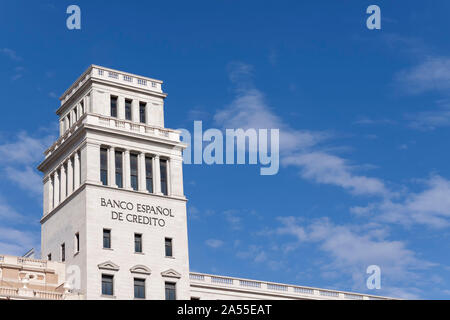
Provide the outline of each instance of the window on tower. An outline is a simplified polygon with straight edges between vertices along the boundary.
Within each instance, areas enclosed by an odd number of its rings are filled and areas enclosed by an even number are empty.
[[[137,190],[138,188],[138,158],[137,154],[130,154],[130,178],[131,186],[133,190]]]
[[[139,299],[145,299],[145,279],[134,278],[134,298]]]
[[[126,99],[125,102],[125,116],[126,120],[132,120],[132,100]]]
[[[80,249],[80,238],[79,233],[76,233],[75,236],[75,253],[79,253]]]
[[[119,188],[123,188],[123,152],[119,151],[116,151],[115,154],[115,177],[116,183]]]
[[[103,248],[106,249],[111,249],[111,230],[109,229],[103,229]]]
[[[152,158],[150,157],[146,157],[145,160],[146,179],[146,188],[149,193],[153,193],[153,177]]]
[[[165,300],[176,300],[176,284],[171,282],[165,282]]]
[[[161,191],[164,195],[168,195],[167,173],[167,160],[161,159],[160,162],[160,166],[161,184]]]
[[[107,185],[108,183],[108,159],[107,161],[108,155],[108,150],[105,148],[101,148],[100,151],[100,178],[103,185]]]
[[[173,257],[173,243],[171,238],[165,238],[165,256],[168,257]]]
[[[111,96],[110,105],[110,113],[111,117],[116,117],[117,119],[117,105],[118,97],[114,96]]]
[[[113,283],[114,277],[113,275],[102,274],[102,295],[111,296],[113,296],[114,292],[114,287]]]
[[[65,262],[65,243],[64,243],[62,244],[61,245],[61,262]]]
[[[142,245],[142,234],[138,234],[136,232],[134,237],[135,249],[135,253],[141,253],[143,252]]]
[[[146,103],[142,102],[140,102],[139,106],[140,122],[142,123],[146,123]]]

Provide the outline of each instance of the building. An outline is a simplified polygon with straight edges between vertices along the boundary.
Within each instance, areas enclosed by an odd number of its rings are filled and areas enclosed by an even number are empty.
[[[92,65],[61,95],[61,104],[56,113],[59,117],[60,136],[45,152],[45,158],[38,168],[43,174],[44,190],[43,194],[42,241],[41,253],[43,258],[39,263],[66,267],[66,274],[60,273],[57,283],[51,282],[52,290],[64,292],[61,286],[64,281],[72,294],[78,294],[87,299],[367,299],[379,297],[358,294],[189,272],[186,200],[183,189],[182,151],[187,146],[180,141],[180,132],[164,127],[164,101],[167,95],[162,91],[162,81]]]

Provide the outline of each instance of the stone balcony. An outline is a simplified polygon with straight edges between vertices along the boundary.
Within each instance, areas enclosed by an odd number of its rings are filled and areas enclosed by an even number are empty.
[[[190,279],[191,287],[197,287],[195,286],[222,289],[235,289],[239,291],[244,290],[253,293],[270,296],[271,295],[283,296],[288,299],[301,299],[324,300],[322,299],[333,300],[391,300],[391,298],[355,293],[340,291],[300,286],[283,284],[268,282],[229,277],[211,275],[207,274],[190,272]]]

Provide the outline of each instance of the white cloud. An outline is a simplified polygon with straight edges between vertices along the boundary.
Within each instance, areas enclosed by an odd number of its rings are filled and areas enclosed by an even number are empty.
[[[428,57],[421,63],[409,69],[402,71],[396,75],[396,79],[402,86],[405,91],[412,94],[422,93],[428,91],[442,91],[447,92],[450,88],[450,58],[446,57]]]
[[[441,127],[445,127],[450,126],[450,102],[446,100],[442,100],[437,103],[438,107],[434,110],[420,112],[413,114],[409,114],[406,116],[410,121],[409,125],[413,128],[421,130],[433,130]]]
[[[214,239],[209,239],[205,241],[206,245],[210,247],[215,249],[220,247],[224,245],[224,242],[222,240]]]
[[[323,132],[293,129],[278,116],[274,113],[265,100],[264,95],[254,87],[251,79],[253,67],[242,63],[232,63],[229,72],[232,83],[236,85],[236,96],[232,103],[215,113],[214,119],[216,123],[224,128],[241,128],[245,129],[252,128],[273,128],[280,129],[280,150],[282,164],[295,166],[300,168],[302,177],[320,183],[329,184],[339,186],[355,194],[361,195],[366,194],[373,195],[386,194],[387,192],[384,182],[379,179],[358,175],[353,172],[355,168],[348,165],[346,160],[319,149],[320,143],[330,138],[330,134]]]
[[[396,223],[408,226],[415,224],[423,224],[435,228],[442,228],[450,226],[450,181],[438,175],[434,175],[425,181],[426,188],[420,192],[407,192],[401,200],[395,201],[389,199],[385,199],[377,203],[373,203],[365,207],[355,207],[350,210],[358,214],[372,215],[376,219],[391,223]]]
[[[41,195],[42,191],[42,177],[38,174],[36,170],[32,169],[29,165],[24,168],[18,169],[11,167],[6,167],[5,170],[7,176],[10,180],[14,182],[20,187],[25,190],[27,190],[37,195]]]
[[[30,232],[25,232],[12,228],[4,227],[0,226],[0,252],[3,254],[16,255],[20,256],[32,248],[39,248],[39,240],[34,233]]]
[[[15,51],[9,48],[2,48],[1,50],[0,48],[0,52],[4,54],[10,58],[12,60],[17,61],[21,61],[22,59],[23,58],[19,57]]]
[[[25,164],[32,164],[37,162],[43,159],[43,153],[51,144],[54,139],[53,135],[39,138],[32,137],[25,132],[21,132],[14,141],[0,144],[0,163]]]

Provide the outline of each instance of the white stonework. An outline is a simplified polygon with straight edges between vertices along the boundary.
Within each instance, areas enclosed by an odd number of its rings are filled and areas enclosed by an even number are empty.
[[[190,273],[189,266],[186,203],[183,187],[182,152],[186,145],[180,142],[180,131],[164,128],[164,100],[167,95],[162,90],[162,81],[92,65],[78,79],[61,97],[61,105],[56,112],[59,117],[60,137],[45,152],[45,158],[38,168],[43,174],[43,216],[41,220],[42,230],[42,257],[60,262],[71,276],[74,269],[79,271],[79,286],[71,287],[70,293],[89,299],[135,299],[134,279],[145,279],[145,299],[166,299],[166,283],[175,285],[177,299],[369,299],[370,296],[357,294],[195,273]],[[103,294],[109,290],[102,291],[102,275],[112,276],[113,294]],[[165,239],[171,240],[172,255],[166,256]],[[141,241],[142,252],[135,252],[135,233]]]

